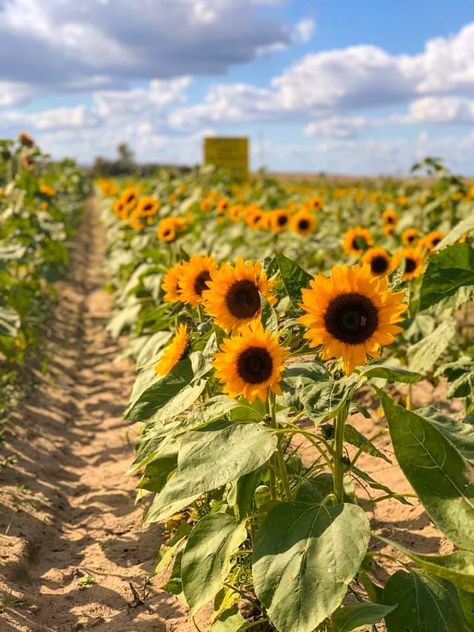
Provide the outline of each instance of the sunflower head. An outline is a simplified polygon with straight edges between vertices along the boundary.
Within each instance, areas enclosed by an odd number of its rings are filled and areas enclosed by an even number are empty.
[[[201,200],[200,204],[200,208],[202,212],[206,212],[210,211],[213,205],[213,201],[211,198],[207,197]]]
[[[113,201],[112,208],[113,212],[117,217],[121,218],[123,213],[124,205],[123,201],[121,199],[117,199]]]
[[[394,268],[404,265],[404,273],[402,279],[404,281],[409,281],[420,276],[422,274],[424,267],[424,261],[422,253],[418,248],[404,248],[395,253],[394,258]]]
[[[355,256],[359,256],[373,244],[373,240],[369,231],[370,230],[360,227],[356,227],[348,230],[345,235],[343,241],[343,248],[348,255]]]
[[[302,236],[305,236],[312,233],[316,226],[316,219],[312,213],[304,209],[300,209],[291,219],[291,229],[298,234]]]
[[[141,218],[142,217],[138,207],[134,209],[133,209],[130,214],[128,218],[128,223],[130,227],[136,230],[141,230],[146,226],[142,223]]]
[[[262,271],[259,263],[246,262],[239,256],[234,266],[227,264],[223,264],[220,269],[214,272],[208,284],[208,289],[203,292],[204,305],[206,312],[213,316],[219,326],[228,331],[233,332],[259,316],[261,309],[261,294],[272,304],[277,301],[271,292],[275,282],[268,280],[266,273]]]
[[[397,224],[398,220],[398,214],[392,209],[388,209],[383,212],[382,216],[385,224],[389,224],[394,226]]]
[[[224,384],[224,390],[229,396],[234,398],[242,396],[251,403],[258,399],[265,401],[270,390],[281,395],[280,383],[283,364],[288,355],[287,351],[281,347],[276,336],[264,329],[260,321],[254,321],[241,328],[237,334],[231,338],[224,340],[219,351],[215,356],[214,363],[216,370],[216,377]]]
[[[409,247],[414,246],[417,241],[419,237],[419,233],[420,233],[419,229],[412,227],[404,229],[401,235],[402,242],[404,246]]]
[[[265,219],[265,212],[258,208],[253,207],[249,207],[245,213],[244,218],[245,222],[252,228],[262,228],[266,224]]]
[[[319,196],[315,196],[308,199],[305,205],[306,205],[308,209],[317,210],[318,210],[323,207],[322,206],[322,200]]]
[[[443,232],[438,230],[434,230],[429,233],[424,237],[422,239],[420,243],[420,247],[424,248],[429,251],[433,250],[442,240],[445,236]]]
[[[403,302],[404,292],[393,293],[389,290],[387,277],[373,276],[368,265],[360,265],[349,268],[345,265],[332,267],[330,278],[318,274],[311,282],[310,288],[302,290],[303,301],[302,308],[307,313],[298,320],[309,329],[305,335],[311,347],[323,345],[322,359],[342,358],[346,374],[352,373],[355,367],[366,363],[368,355],[376,358],[380,358],[380,347],[392,343],[395,335],[403,330],[395,324],[400,322],[407,305]]]
[[[288,228],[290,219],[290,215],[287,209],[278,209],[270,212],[270,227],[273,232],[283,232]]]
[[[363,263],[367,264],[370,268],[371,272],[374,276],[383,276],[389,274],[392,269],[392,258],[385,248],[369,248],[364,254],[362,258]]]
[[[184,356],[188,345],[188,334],[187,325],[183,324],[180,324],[176,333],[169,345],[164,350],[159,361],[155,366],[155,372],[162,377],[168,374]]]
[[[188,262],[183,263],[181,271],[181,277],[179,283],[180,300],[195,307],[199,305],[203,302],[203,292],[208,289],[211,278],[217,268],[214,258],[210,256],[200,255],[192,257]]]
[[[229,200],[225,198],[223,198],[218,201],[217,206],[217,213],[218,215],[222,215],[226,213],[228,211],[230,204]]]
[[[121,194],[120,198],[126,207],[130,210],[136,207],[140,196],[140,193],[137,187],[128,187]]]
[[[185,221],[178,217],[169,217],[160,221],[157,230],[157,235],[158,239],[167,243],[174,241],[177,238],[179,230],[185,227]]]
[[[181,300],[179,285],[180,278],[181,278],[183,263],[179,262],[167,270],[163,278],[162,287],[164,293],[164,300],[168,302],[177,302]]]
[[[158,211],[159,207],[158,200],[153,197],[149,196],[141,199],[138,204],[137,209],[141,216],[146,217],[153,217]]]

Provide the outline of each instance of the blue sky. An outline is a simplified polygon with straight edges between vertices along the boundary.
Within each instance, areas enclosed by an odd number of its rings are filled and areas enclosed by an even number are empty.
[[[273,170],[312,171],[365,174],[406,173],[411,163],[428,153],[441,156],[456,172],[473,174],[474,134],[474,4],[465,1],[341,0],[87,0],[0,0],[0,136],[10,136],[27,129],[54,156],[72,155],[87,163],[97,155],[113,156],[117,144],[124,140],[136,151],[137,159],[178,163],[194,163],[200,161],[202,137],[209,134],[245,134],[251,137],[253,168],[264,165]]]

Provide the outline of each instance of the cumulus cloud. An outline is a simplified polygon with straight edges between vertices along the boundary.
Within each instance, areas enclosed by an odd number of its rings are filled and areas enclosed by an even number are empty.
[[[255,0],[139,0],[80,0],[6,0],[0,3],[0,80],[32,85],[32,92],[84,89],[92,78],[104,85],[122,87],[130,80],[159,78],[163,79],[186,75],[222,74],[233,64],[249,62],[262,47],[283,46],[291,42],[291,33],[287,26],[262,14]],[[25,98],[25,94],[18,94],[18,100]]]
[[[425,97],[418,99],[410,103],[407,114],[390,116],[389,121],[394,123],[407,124],[469,124],[474,122],[474,100],[456,96],[437,96],[435,97]]]

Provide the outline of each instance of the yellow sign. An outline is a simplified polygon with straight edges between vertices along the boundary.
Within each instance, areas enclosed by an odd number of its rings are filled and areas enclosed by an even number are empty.
[[[247,178],[249,169],[248,162],[248,138],[244,137],[208,137],[204,139],[204,163],[207,165],[211,164],[217,167],[224,168],[237,174],[242,178]]]

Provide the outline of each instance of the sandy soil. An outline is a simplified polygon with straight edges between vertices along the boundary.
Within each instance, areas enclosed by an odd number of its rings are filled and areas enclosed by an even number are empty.
[[[73,249],[73,274],[60,285],[56,314],[48,341],[50,364],[47,375],[36,374],[37,386],[10,420],[11,431],[0,453],[0,632],[70,632],[78,630],[104,632],[189,632],[194,629],[182,605],[158,588],[158,579],[150,579],[160,541],[160,527],[141,525],[142,507],[134,505],[135,478],[125,475],[133,456],[133,430],[120,419],[133,381],[133,368],[125,361],[115,361],[120,346],[108,339],[104,325],[110,313],[110,298],[103,290],[105,237],[91,203]],[[405,506],[393,500],[366,507],[376,531],[420,552],[449,551],[449,547],[418,504]],[[358,464],[397,492],[408,492],[410,487],[393,459],[391,464],[364,455]],[[373,409],[371,421],[357,415],[350,420],[360,431],[373,438],[385,425]],[[433,392],[427,384],[415,388],[415,402],[420,405],[443,398],[443,390]],[[378,438],[377,445],[390,457],[394,456],[387,435]],[[375,570],[381,580],[394,566],[385,564]],[[17,462],[8,467],[1,466],[3,457],[14,454]],[[310,446],[301,445],[305,459],[313,458]],[[362,502],[367,496],[362,488],[357,491]]]
[[[104,325],[110,313],[110,298],[102,289],[105,279],[103,270],[105,237],[90,205],[73,250],[73,274],[59,286],[59,300],[48,346],[51,360],[47,375],[36,374],[37,386],[10,421],[11,432],[1,449],[0,462],[7,455],[15,455],[16,461],[11,467],[0,467],[0,631],[66,632],[92,629],[98,632],[154,632],[179,629],[184,632],[193,629],[180,605],[165,593],[158,591],[156,580],[148,581],[160,543],[160,528],[156,525],[145,528],[141,525],[142,509],[134,504],[135,478],[125,475],[133,456],[133,432],[121,419],[133,380],[133,368],[125,362],[113,361],[119,350],[106,336]]]

